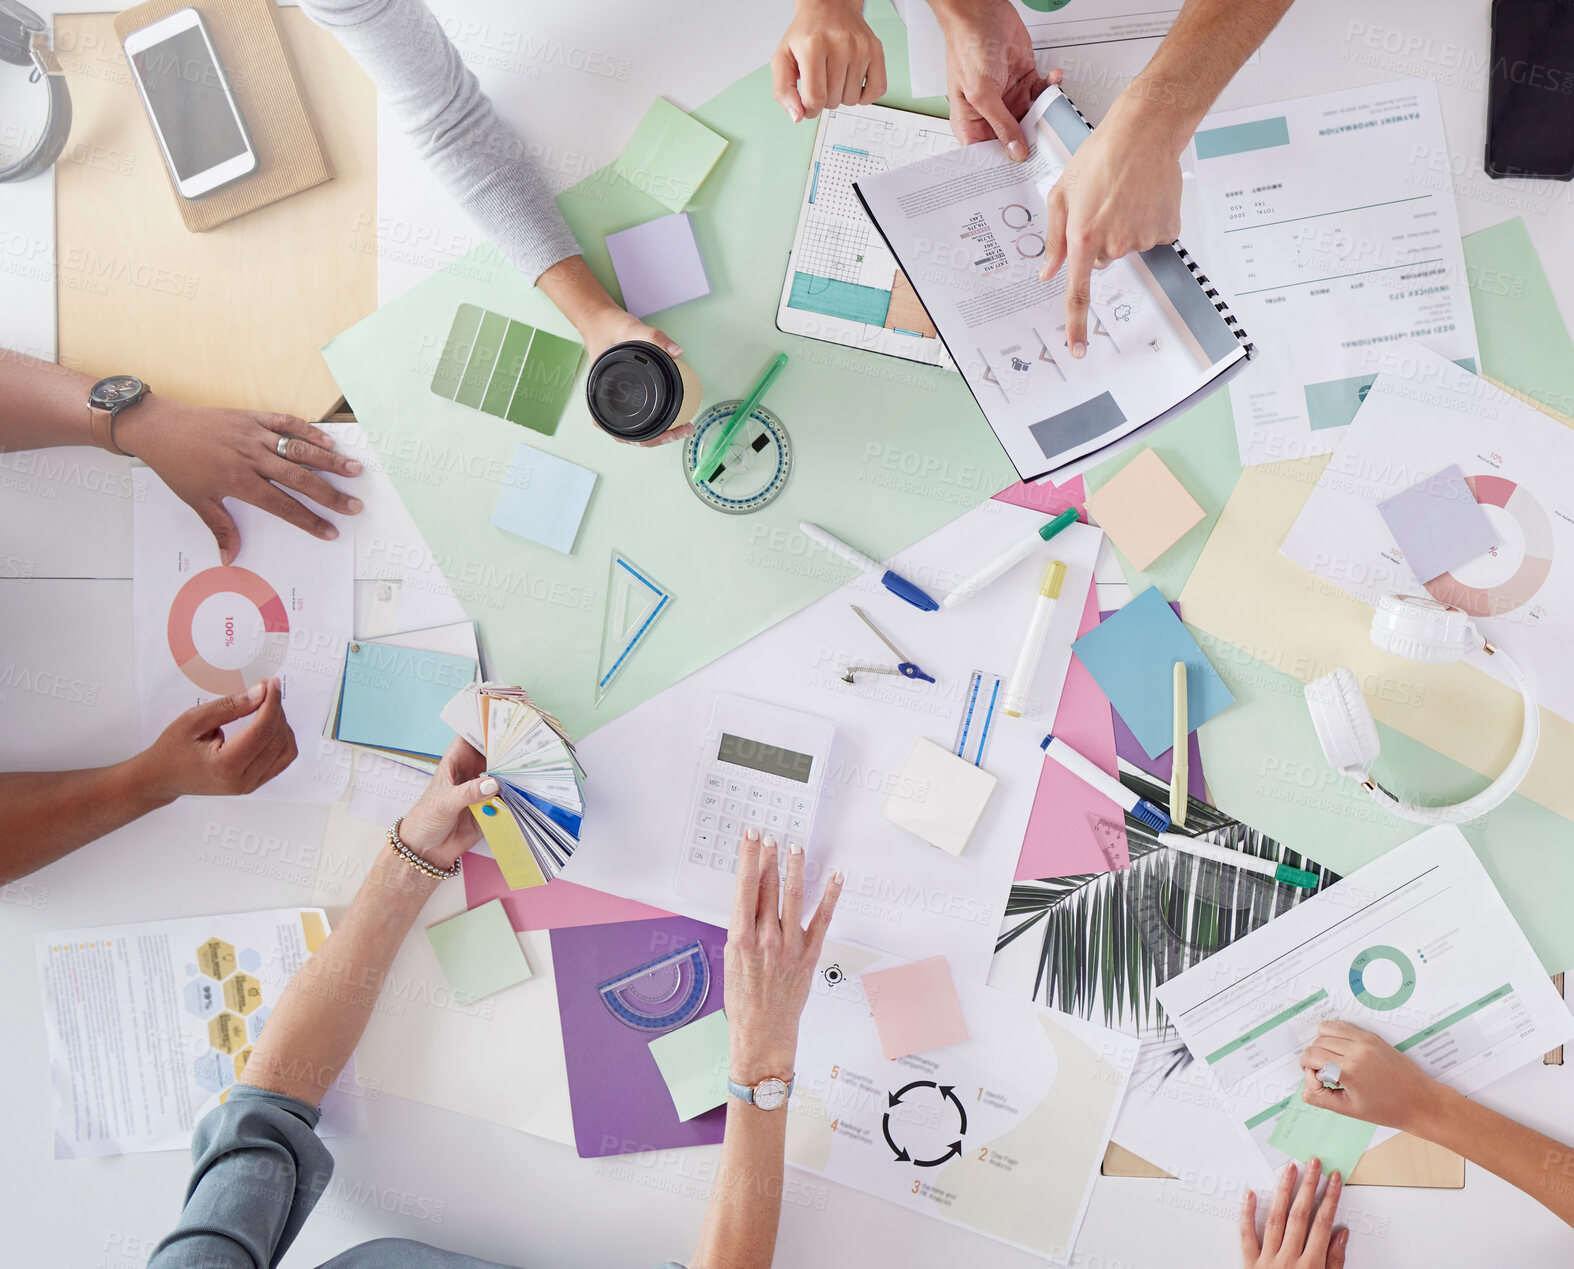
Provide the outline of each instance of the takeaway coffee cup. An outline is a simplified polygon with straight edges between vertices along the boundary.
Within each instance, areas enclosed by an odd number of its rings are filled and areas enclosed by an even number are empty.
[[[687,364],[675,360],[657,345],[641,341],[628,341],[607,349],[593,364],[587,380],[587,401],[590,414],[599,427],[621,441],[638,442],[653,440],[674,427],[690,422],[700,407],[702,392],[698,378]]]

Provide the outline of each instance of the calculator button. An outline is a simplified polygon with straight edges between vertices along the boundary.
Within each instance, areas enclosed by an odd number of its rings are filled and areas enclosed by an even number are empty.
[[[720,810],[722,801],[720,797],[714,794],[707,793],[701,795],[700,806],[703,811],[714,812]]]
[[[718,826],[717,816],[707,812],[703,812],[697,817],[696,822],[700,828],[715,830]]]
[[[729,862],[729,872],[736,874],[739,864],[739,860],[734,856]]]
[[[733,798],[742,798],[746,787],[742,780],[732,779],[726,781],[725,792],[728,797]]]
[[[728,843],[735,843],[741,829],[737,819],[725,816],[718,820],[717,831],[719,838]]]
[[[788,818],[784,812],[777,810],[772,810],[767,813],[765,823],[774,830],[781,831],[787,826]]]
[[[703,787],[708,791],[719,793],[723,791],[724,787],[724,780],[719,774],[711,773],[704,776]]]
[[[741,816],[743,812],[743,805],[741,800],[729,797],[724,801],[721,809],[723,814],[729,817],[737,818]]]
[[[767,802],[767,793],[765,789],[757,786],[750,786],[747,792],[747,801],[752,805],[757,805],[764,806]]]
[[[752,824],[759,824],[764,822],[766,812],[763,807],[756,805],[749,805],[744,812],[744,817],[746,821]]]
[[[788,831],[800,838],[807,833],[807,817],[800,815],[790,815],[787,824]]]
[[[729,856],[720,853],[712,854],[710,861],[710,867],[714,870],[724,872],[728,871],[729,865]]]
[[[697,829],[693,836],[693,842],[698,846],[703,847],[707,850],[711,849],[714,844],[714,834],[706,829]]]
[[[780,791],[776,791],[771,794],[770,802],[773,807],[779,809],[785,809],[789,804],[790,799],[786,793]]]
[[[710,856],[710,852],[699,846],[692,846],[689,851],[689,860],[696,865],[703,866],[709,862]]]
[[[803,797],[797,797],[792,800],[791,809],[795,814],[804,815],[808,813],[810,805],[808,800]]]

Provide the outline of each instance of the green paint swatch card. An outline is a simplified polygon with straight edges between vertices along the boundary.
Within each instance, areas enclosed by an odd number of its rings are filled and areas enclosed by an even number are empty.
[[[669,1090],[680,1121],[687,1121],[724,1103],[727,1096],[727,1074],[729,1062],[729,1035],[725,1013],[719,1010],[654,1039],[648,1044]]]
[[[582,349],[579,344],[471,304],[460,304],[430,387],[434,394],[549,435],[553,433],[572,389]]]
[[[516,934],[501,901],[496,899],[429,928],[427,933],[457,1003],[468,1004],[530,978],[532,974]]]
[[[611,164],[615,173],[674,212],[682,212],[716,164],[729,142],[665,99],[657,98],[618,158]]]
[[[1291,1098],[1269,1138],[1269,1144],[1305,1164],[1314,1156],[1321,1161],[1323,1173],[1327,1175],[1337,1170],[1346,1181],[1375,1134],[1375,1125],[1304,1103],[1298,1091]]]

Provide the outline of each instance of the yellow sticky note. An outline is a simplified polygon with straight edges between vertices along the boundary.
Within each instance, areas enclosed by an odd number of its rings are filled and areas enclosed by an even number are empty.
[[[1204,518],[1204,511],[1154,450],[1145,449],[1085,501],[1090,515],[1137,570],[1146,568]]]

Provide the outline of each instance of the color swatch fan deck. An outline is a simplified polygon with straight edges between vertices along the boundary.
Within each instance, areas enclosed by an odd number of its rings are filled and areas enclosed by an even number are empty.
[[[442,719],[486,758],[486,771],[500,783],[499,792],[488,802],[471,808],[510,889],[544,885],[559,873],[577,848],[584,808],[583,777],[572,744],[556,719],[537,708],[522,688],[487,683],[467,685],[443,710]]]

